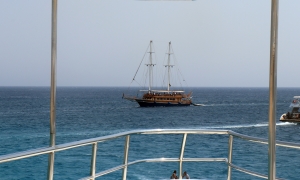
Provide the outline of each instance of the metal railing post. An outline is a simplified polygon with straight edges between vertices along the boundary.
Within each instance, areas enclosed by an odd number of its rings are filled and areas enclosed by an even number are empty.
[[[231,135],[229,135],[228,146],[228,169],[227,180],[231,180],[231,166],[230,166],[232,162],[232,158],[233,142],[233,136]]]
[[[130,139],[130,135],[127,135],[126,137],[124,149],[124,158],[123,163],[125,166],[123,169],[123,173],[122,177],[123,175],[122,179],[125,180],[126,180],[127,176],[127,172],[128,156],[129,147]]]
[[[97,143],[93,143],[92,150],[91,163],[90,172],[90,176],[94,177],[90,180],[94,180],[96,167],[96,163],[97,149]]]
[[[185,147],[187,135],[187,133],[184,133],[184,135],[182,141],[180,156],[179,161],[180,159],[179,164],[179,173],[178,175],[179,179],[182,179],[182,166],[183,158]]]
[[[55,146],[56,128],[55,124],[56,114],[56,71],[57,51],[57,0],[52,0],[52,18],[51,47],[51,84],[50,105],[50,145],[51,147]],[[47,179],[50,180],[54,179],[53,178],[54,170],[54,157],[55,153],[51,152],[50,154],[49,152],[48,165],[48,175]]]
[[[52,180],[53,179],[54,169],[54,157],[55,153],[54,152],[50,152],[52,153],[49,153],[48,158],[48,171],[47,178],[48,180]]]
[[[272,0],[271,7],[271,25],[270,46],[270,64],[269,85],[269,131],[268,136],[269,134],[268,141],[269,146],[268,149],[268,160],[269,158],[268,167],[268,179],[271,180],[275,180],[276,178],[276,102],[277,80],[277,53],[278,25],[278,0]]]

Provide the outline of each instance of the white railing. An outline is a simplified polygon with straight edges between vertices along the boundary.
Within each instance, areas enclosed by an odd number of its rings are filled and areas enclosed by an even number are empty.
[[[243,139],[247,141],[251,141],[257,143],[268,144],[268,140],[244,135],[228,130],[219,130],[205,129],[201,130],[189,129],[151,129],[149,130],[136,130],[100,137],[77,141],[58,145],[51,147],[40,148],[16,153],[4,155],[0,156],[0,163],[2,163],[30,157],[39,155],[52,153],[54,154],[57,152],[88,145],[92,145],[92,151],[90,172],[90,176],[82,178],[86,180],[89,179],[94,179],[101,176],[114,172],[118,170],[123,170],[122,179],[126,180],[127,174],[127,167],[131,165],[139,163],[158,162],[179,162],[179,174],[182,175],[182,162],[225,162],[228,167],[227,179],[230,180],[231,178],[231,169],[233,168],[239,171],[258,177],[265,179],[268,179],[268,175],[261,174],[256,172],[245,169],[236,165],[232,164],[233,138],[235,137]],[[130,141],[130,136],[138,134],[181,134],[183,135],[181,147],[180,156],[175,158],[163,158],[141,159],[130,162],[128,162],[128,156]],[[186,139],[188,134],[210,134],[229,135],[228,146],[228,157],[212,158],[184,158],[184,152],[186,144]],[[96,159],[98,142],[99,143],[121,137],[125,137],[124,154],[123,164],[100,172],[95,173],[96,165]],[[277,146],[300,149],[300,143],[293,143],[278,141],[276,143]]]

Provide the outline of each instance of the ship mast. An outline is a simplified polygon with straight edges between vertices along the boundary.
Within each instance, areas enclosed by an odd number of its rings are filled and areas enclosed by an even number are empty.
[[[169,42],[169,47],[168,58],[168,62],[166,66],[168,67],[168,81],[167,90],[169,94],[171,84],[170,83],[170,67],[173,67],[173,65],[170,65],[170,61],[171,49],[171,42]]]
[[[146,64],[147,67],[148,65],[149,71],[149,91],[150,93],[151,89],[153,81],[153,66],[156,65],[152,63],[152,53],[155,53],[153,52],[152,51],[152,39],[150,42],[150,50],[149,54],[150,52],[149,60],[149,64]]]

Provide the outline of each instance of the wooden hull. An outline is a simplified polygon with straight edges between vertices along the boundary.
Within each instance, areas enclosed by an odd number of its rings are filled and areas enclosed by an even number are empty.
[[[141,107],[172,107],[176,106],[174,107],[179,106],[190,106],[191,104],[191,102],[184,103],[172,102],[161,102],[147,101],[139,99],[136,99],[136,100],[140,106]]]
[[[174,91],[170,92],[164,91],[157,91],[153,92],[149,92],[142,95],[144,96],[141,98],[140,98],[125,96],[123,93],[123,98],[131,101],[135,101],[142,107],[161,107],[186,106],[190,106],[192,103],[191,96],[191,92],[188,94],[184,94],[183,91]]]

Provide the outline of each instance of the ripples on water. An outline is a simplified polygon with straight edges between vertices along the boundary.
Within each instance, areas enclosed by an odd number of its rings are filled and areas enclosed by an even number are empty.
[[[57,92],[57,110],[56,115],[57,144],[101,136],[136,129],[147,129],[158,128],[171,129],[175,128],[184,129],[226,129],[247,135],[266,138],[268,133],[268,88],[190,88],[193,92],[193,102],[204,106],[162,108],[141,108],[135,103],[121,99],[122,93],[128,90],[124,88],[66,88],[58,87]],[[49,100],[50,88],[14,87],[0,87],[0,155],[41,147],[49,146],[49,114],[50,104]],[[130,161],[143,158],[166,157],[179,157],[182,136],[178,135],[133,135],[131,139],[129,157]],[[91,146],[77,148],[66,152],[58,152],[55,156],[55,179],[77,179],[89,175]],[[268,169],[268,146],[244,141],[234,138],[233,164],[266,174]],[[47,165],[48,156],[43,155],[22,160],[0,164],[0,179],[46,179]],[[184,157],[227,157],[228,136],[220,135],[188,135]],[[178,169],[178,163],[145,163],[128,167],[128,179],[168,179],[174,169]],[[98,144],[97,172],[121,164],[123,160],[124,138]],[[187,162],[182,166],[192,178],[205,179],[226,179],[227,169],[225,163],[217,162],[199,163]],[[297,179],[300,173],[298,159],[299,150],[290,150],[286,148],[277,147],[277,176],[287,179]],[[276,130],[277,140],[299,142],[299,134],[300,126],[290,123],[282,123],[278,121]],[[277,119],[286,111],[293,96],[298,94],[300,89],[292,88],[287,89],[279,88],[277,94]],[[232,179],[257,179],[233,170]],[[122,171],[118,171],[110,175],[105,176],[101,179],[120,179]]]

